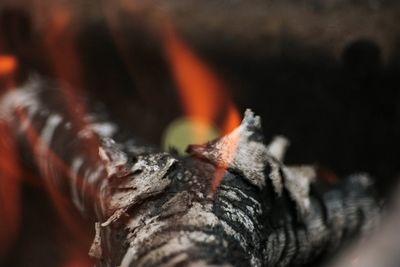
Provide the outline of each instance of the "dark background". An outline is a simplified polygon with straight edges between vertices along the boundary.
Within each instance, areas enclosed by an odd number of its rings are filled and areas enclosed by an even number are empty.
[[[284,134],[291,142],[286,162],[298,164],[318,164],[320,176],[329,179],[333,176],[341,177],[357,172],[368,172],[375,178],[377,192],[386,197],[397,181],[399,172],[398,157],[400,130],[400,2],[393,0],[347,1],[343,0],[259,1],[150,1],[143,3],[124,1],[21,1],[3,1],[0,5],[0,53],[16,55],[20,66],[15,76],[17,84],[22,84],[32,72],[65,81],[91,98],[103,102],[114,120],[132,134],[149,143],[159,144],[165,127],[174,119],[183,113],[176,87],[164,54],[162,32],[165,16],[171,21],[180,37],[194,50],[225,83],[230,95],[241,112],[250,107],[261,116],[267,141],[277,134]],[[19,237],[12,249],[4,254],[3,266],[84,266],[86,262],[84,258],[90,242],[69,235],[40,186],[27,183],[23,188],[23,219]],[[67,261],[77,253],[77,263]],[[63,253],[71,249],[85,252],[81,255],[77,252]],[[0,79],[0,85],[4,91],[6,84]]]

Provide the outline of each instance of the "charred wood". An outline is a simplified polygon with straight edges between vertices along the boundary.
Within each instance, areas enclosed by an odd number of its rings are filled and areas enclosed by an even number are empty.
[[[25,85],[4,95],[0,107],[0,118],[3,125],[16,135],[24,163],[37,171],[52,194],[62,196],[85,216],[95,221],[96,234],[89,254],[97,259],[97,266],[292,266],[306,263],[325,253],[333,252],[346,240],[367,232],[377,223],[379,212],[377,201],[373,196],[370,180],[367,175],[355,175],[331,187],[318,180],[312,166],[285,166],[279,159],[283,152],[265,144],[260,119],[248,110],[241,125],[228,135],[204,145],[193,145],[188,148],[189,156],[183,157],[160,151],[150,146],[139,144],[137,140],[122,134],[121,128],[108,120],[101,112],[85,115],[83,101],[75,97],[72,105],[67,91],[58,85],[36,77]],[[217,172],[223,172],[223,178],[215,190],[211,190]],[[233,154],[227,147],[233,144],[235,148]]]

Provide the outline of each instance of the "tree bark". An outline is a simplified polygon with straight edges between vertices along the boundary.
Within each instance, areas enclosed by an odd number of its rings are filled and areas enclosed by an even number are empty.
[[[16,135],[24,162],[39,172],[50,193],[55,197],[64,196],[85,216],[95,220],[96,235],[89,254],[97,259],[97,266],[292,266],[305,264],[325,253],[335,251],[345,240],[368,231],[376,224],[379,216],[377,201],[373,196],[369,178],[365,175],[354,175],[331,187],[318,180],[312,167],[302,166],[285,166],[278,158],[279,153],[265,144],[259,118],[250,111],[246,112],[242,124],[230,134],[205,145],[196,145],[188,147],[189,157],[180,157],[172,153],[161,152],[151,146],[141,145],[130,136],[126,138],[121,129],[100,112],[88,115],[83,101],[64,87],[37,77],[30,80],[27,84],[4,95],[0,107],[0,118],[3,125]],[[221,181],[215,184],[219,175]]]

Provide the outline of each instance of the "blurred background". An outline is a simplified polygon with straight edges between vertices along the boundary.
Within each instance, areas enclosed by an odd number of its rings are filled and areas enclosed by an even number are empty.
[[[226,0],[213,1],[175,0],[153,1],[103,0],[1,0],[0,5],[0,93],[21,85],[34,73],[65,82],[72,88],[94,102],[102,102],[110,117],[127,132],[144,142],[162,147],[176,144],[164,144],[170,128],[183,118],[199,118],[208,136],[217,136],[230,130],[237,125],[244,110],[250,108],[261,116],[266,140],[278,134],[286,136],[291,142],[286,158],[287,163],[318,165],[320,177],[329,181],[357,172],[369,172],[375,179],[378,193],[387,197],[397,183],[399,174],[400,120],[400,2],[395,0],[304,0],[256,1]],[[76,217],[85,234],[77,234],[59,218],[38,179],[23,174],[14,184],[0,182],[0,212],[0,266],[41,266],[84,267],[93,265],[87,254],[93,235],[93,227]]]

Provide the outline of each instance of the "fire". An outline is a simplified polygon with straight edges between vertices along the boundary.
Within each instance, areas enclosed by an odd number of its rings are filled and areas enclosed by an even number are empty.
[[[14,73],[17,67],[17,61],[15,57],[11,55],[0,55],[0,77],[2,76],[6,76]]]
[[[71,204],[70,200],[65,198],[55,184],[53,174],[47,165],[52,164],[67,177],[71,171],[70,166],[65,162],[41,139],[39,134],[29,119],[29,117],[23,109],[16,109],[16,114],[20,125],[27,125],[25,132],[28,143],[34,152],[34,158],[42,171],[43,177],[41,180],[43,186],[46,190],[50,197],[57,213],[65,226],[72,239],[80,249],[80,254],[76,252],[66,255],[67,258],[63,266],[86,267],[94,265],[82,252],[88,249],[92,238],[88,230],[76,217],[77,213]],[[21,185],[26,179],[20,179],[25,175],[18,163],[16,152],[19,150],[14,146],[16,140],[13,140],[13,136],[8,130],[8,128],[0,124],[0,154],[3,160],[0,163],[0,212],[5,219],[0,221],[0,253],[6,253],[8,249],[12,246],[18,234],[20,224],[21,200]],[[97,193],[91,188],[89,188],[87,194],[94,198]],[[89,150],[81,153],[88,153],[88,158],[92,155]],[[84,179],[78,176],[78,185]],[[38,145],[43,152],[37,152]]]
[[[177,84],[182,101],[183,106],[187,115],[210,123],[215,119],[221,105],[221,99],[220,94],[223,87],[221,82],[193,52],[179,39],[171,29],[167,33],[166,47],[173,74]]]
[[[70,83],[72,87],[61,86],[64,102],[75,131],[82,129],[87,125],[84,119],[87,115],[86,108],[78,99],[79,92],[70,89],[83,88],[80,64],[77,53],[75,36],[71,27],[71,13],[69,9],[56,5],[49,15],[46,34],[42,44],[47,50],[46,56],[52,68],[53,74],[56,79]],[[7,253],[14,243],[19,233],[21,221],[21,184],[27,181],[26,176],[18,162],[16,154],[18,150],[14,145],[16,140],[10,140],[13,135],[0,125],[0,154],[2,158],[0,165],[0,211],[2,219],[0,219],[0,253]],[[47,166],[40,166],[40,157],[35,154],[35,159],[44,172],[41,185],[48,193],[61,220],[77,244],[84,244],[88,250],[92,236],[76,218],[76,212],[68,199],[61,195],[51,177],[52,173],[47,171]],[[15,88],[14,75],[18,70],[18,60],[12,55],[0,55],[0,79],[5,80],[4,89]],[[28,125],[26,132],[27,141],[34,151],[36,146],[42,142],[39,132],[31,123],[25,111],[17,109],[18,123]],[[45,160],[52,163],[67,176],[71,172],[70,167],[53,151],[49,147],[45,147],[47,156]],[[85,267],[94,265],[88,259],[80,258],[76,254],[67,255],[65,266],[74,266]],[[90,159],[97,155],[97,140],[89,140],[92,142],[86,145],[87,151],[83,151]],[[82,177],[77,177],[77,184],[82,184]],[[92,191],[88,192],[93,198],[97,193]]]
[[[224,121],[222,128],[222,134],[226,134],[231,132],[240,125],[241,117],[234,105],[230,104],[228,107],[227,115]]]
[[[240,124],[240,116],[235,106],[227,94],[224,83],[199,56],[190,49],[175,33],[171,27],[165,31],[165,44],[166,54],[170,64],[172,73],[177,85],[185,113],[195,123],[194,140],[203,140],[209,128],[215,124],[219,125],[219,134],[227,134]],[[83,88],[82,70],[77,51],[76,40],[71,24],[73,17],[72,11],[66,6],[55,6],[50,13],[45,37],[42,44],[46,51],[46,57],[50,64],[55,78],[68,82],[74,86],[70,88],[62,87],[63,98],[73,124],[76,131],[85,127],[86,107],[78,99],[79,92],[75,88]],[[0,252],[5,251],[5,247],[11,245],[18,233],[20,221],[21,201],[21,195],[22,171],[17,162],[17,149],[13,146],[14,140],[2,140],[6,137],[13,136],[0,127],[0,154],[3,160],[0,164],[0,211],[5,219],[0,221]],[[44,177],[44,186],[47,190],[61,218],[72,233],[83,239],[87,236],[73,215],[69,202],[56,189],[51,177]],[[30,122],[28,116],[23,110],[18,110],[18,121],[27,125],[26,137],[29,144],[33,149],[41,142],[39,133]],[[18,67],[18,60],[13,55],[0,55],[0,77],[13,75]],[[45,147],[47,159],[66,175],[71,171],[69,166],[49,147]],[[63,266],[76,266],[83,267],[92,265],[87,260],[77,253],[71,252]],[[211,187],[212,193],[217,189],[228,166],[224,166],[216,171]],[[91,158],[97,155],[97,139],[88,145],[87,157]],[[233,158],[236,148],[236,144],[234,140],[228,147],[226,158]],[[51,175],[43,166],[44,176]],[[90,192],[95,196],[97,192]]]
[[[224,84],[204,61],[189,48],[177,35],[169,23],[165,30],[165,47],[167,58],[171,68],[172,74],[175,80],[186,116],[190,117],[193,122],[200,121],[209,125],[210,128],[220,117],[224,112],[225,114],[220,125],[220,134],[227,134],[240,125],[241,118],[235,106],[227,94],[226,89]],[[228,166],[224,166],[216,171],[211,187],[211,193],[215,192],[221,182],[223,176],[225,171]],[[200,125],[194,129],[195,140],[203,140],[207,132],[204,127]],[[237,141],[233,140],[227,149],[227,153],[226,158],[232,159],[235,153]]]

